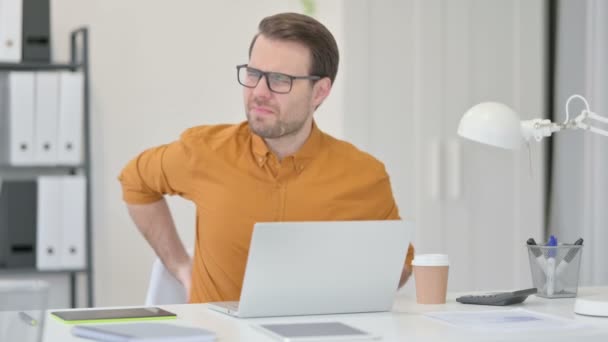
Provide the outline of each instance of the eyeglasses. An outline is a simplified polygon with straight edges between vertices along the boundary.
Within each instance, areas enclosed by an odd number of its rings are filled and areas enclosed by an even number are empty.
[[[302,79],[311,80],[318,80],[323,77],[314,75],[308,76],[295,76],[274,72],[266,72],[250,67],[246,64],[237,66],[237,77],[238,81],[242,86],[250,88],[255,88],[263,76],[265,77],[267,85],[270,91],[280,94],[285,94],[291,91],[294,80]]]

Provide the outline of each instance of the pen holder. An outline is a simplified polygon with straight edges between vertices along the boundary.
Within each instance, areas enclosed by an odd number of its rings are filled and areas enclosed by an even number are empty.
[[[578,288],[578,283],[582,249],[582,245],[563,244],[556,246],[548,246],[528,245],[528,251],[531,273],[534,285],[537,289],[537,296],[548,298],[555,298],[576,297]]]
[[[38,280],[8,280],[0,279],[0,341],[38,342],[42,340],[42,336],[48,299],[48,293],[49,287],[46,282]]]

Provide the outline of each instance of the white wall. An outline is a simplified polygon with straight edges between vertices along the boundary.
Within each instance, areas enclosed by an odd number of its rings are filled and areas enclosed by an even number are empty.
[[[54,0],[52,4],[52,31],[54,60],[68,60],[69,31],[84,24],[90,28],[92,164],[94,272],[96,305],[143,304],[153,253],[130,220],[123,203],[117,176],[127,161],[145,148],[176,140],[184,129],[195,125],[242,121],[245,117],[241,97],[241,89],[236,80],[235,65],[246,62],[250,40],[257,31],[257,23],[265,16],[284,11],[302,11],[301,3],[295,0],[217,1],[183,0],[179,1],[119,0],[92,1],[72,0]],[[333,94],[316,114],[320,128],[338,137],[342,136],[342,89],[340,73]],[[169,202],[180,234],[187,245],[192,246],[194,237],[194,207],[180,198],[171,198]],[[342,27],[340,15],[341,0],[318,2],[316,17],[325,23],[341,45]]]

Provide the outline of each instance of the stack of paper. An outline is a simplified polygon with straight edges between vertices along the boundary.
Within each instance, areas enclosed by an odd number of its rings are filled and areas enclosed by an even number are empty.
[[[538,330],[557,330],[574,329],[584,327],[584,325],[575,321],[551,315],[543,314],[522,309],[514,309],[510,310],[472,311],[456,311],[434,312],[425,315],[453,326],[467,329],[498,333],[507,332],[514,332]]]

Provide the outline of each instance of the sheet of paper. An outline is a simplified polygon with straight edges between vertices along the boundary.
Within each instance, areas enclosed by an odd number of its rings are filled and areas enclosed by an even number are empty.
[[[583,324],[560,317],[538,313],[522,309],[512,309],[508,310],[484,311],[456,311],[434,312],[425,315],[456,327],[487,332],[516,332],[534,330],[557,330],[584,328]]]

